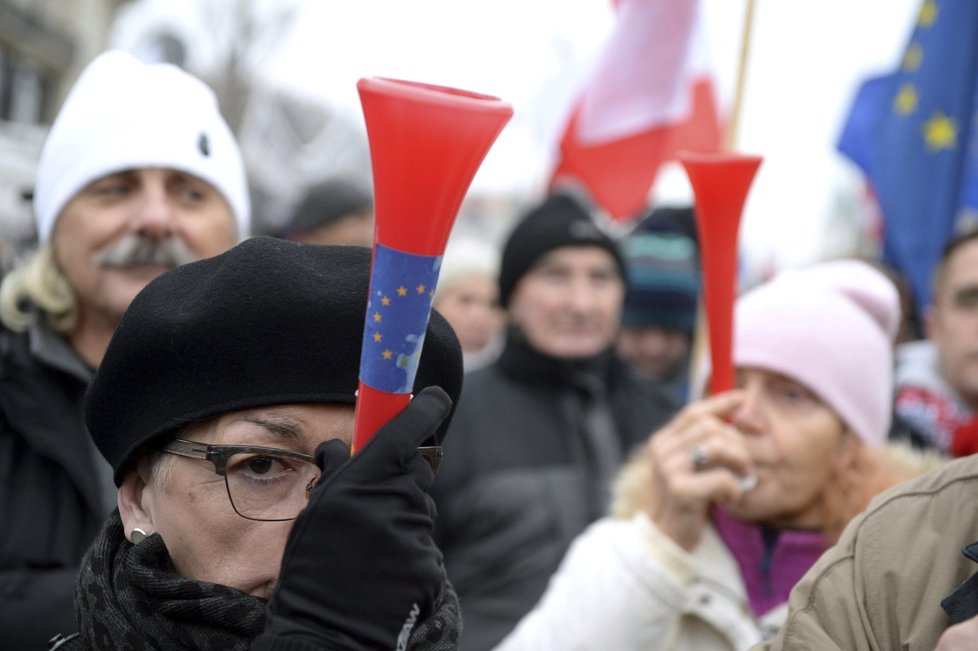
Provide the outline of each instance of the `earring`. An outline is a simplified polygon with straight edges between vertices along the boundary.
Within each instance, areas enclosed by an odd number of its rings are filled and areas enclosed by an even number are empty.
[[[130,540],[133,544],[137,544],[141,542],[146,538],[147,534],[145,531],[137,527],[132,530],[130,536]]]

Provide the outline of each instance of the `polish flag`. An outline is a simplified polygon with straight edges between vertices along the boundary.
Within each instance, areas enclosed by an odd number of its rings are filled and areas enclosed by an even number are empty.
[[[721,130],[712,76],[708,71],[700,33],[698,0],[620,0],[616,25],[602,56],[571,113],[560,144],[560,157],[551,179],[551,189],[566,181],[583,183],[594,201],[618,221],[640,217],[645,212],[649,193],[660,166],[682,149],[711,150],[721,147]]]

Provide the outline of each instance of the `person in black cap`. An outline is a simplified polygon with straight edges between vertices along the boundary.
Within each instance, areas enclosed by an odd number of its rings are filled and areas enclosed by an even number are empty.
[[[611,481],[630,448],[640,443],[672,414],[676,405],[639,379],[612,351],[625,291],[626,267],[613,240],[598,228],[588,211],[569,196],[553,195],[531,209],[515,226],[503,247],[499,277],[500,299],[510,322],[500,359],[467,375],[463,399],[454,421],[440,478],[433,491],[440,514],[435,538],[445,554],[447,570],[463,604],[465,619],[464,649],[492,649],[537,601],[572,539],[606,510]]]
[[[297,206],[284,233],[284,239],[300,242],[318,244],[351,245],[371,246],[373,241],[374,220],[373,201],[369,192],[353,181],[341,178],[332,178],[310,187]]]
[[[136,297],[114,336],[86,398],[85,417],[92,438],[113,469],[119,507],[106,522],[84,560],[76,588],[76,618],[81,631],[61,641],[64,649],[151,648],[238,649],[455,649],[460,625],[458,603],[430,534],[436,512],[427,491],[435,475],[424,454],[440,443],[461,387],[461,351],[452,330],[436,311],[431,314],[411,403],[353,457],[349,455],[370,261],[369,248],[303,245],[260,236],[214,258],[184,266],[158,277]]]

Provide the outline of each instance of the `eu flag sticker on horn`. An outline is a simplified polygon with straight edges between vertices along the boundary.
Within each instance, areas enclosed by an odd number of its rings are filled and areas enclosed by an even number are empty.
[[[372,282],[368,302],[361,358],[360,381],[371,388],[388,393],[410,394],[417,371],[442,257],[405,253],[378,243],[374,250]]]
[[[371,158],[375,208],[374,251],[368,300],[352,448],[355,453],[363,447],[377,431],[409,404],[442,255],[462,200],[475,174],[496,137],[513,114],[512,106],[495,97],[453,88],[410,81],[374,77],[361,79],[357,85],[366,125]]]

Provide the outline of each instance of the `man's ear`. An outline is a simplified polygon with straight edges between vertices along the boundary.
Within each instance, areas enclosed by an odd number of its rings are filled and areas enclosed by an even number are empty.
[[[155,532],[152,513],[152,488],[149,478],[149,471],[148,464],[144,458],[126,473],[117,492],[117,501],[124,532],[127,538],[132,540],[132,533],[134,529],[139,529],[147,536]]]

